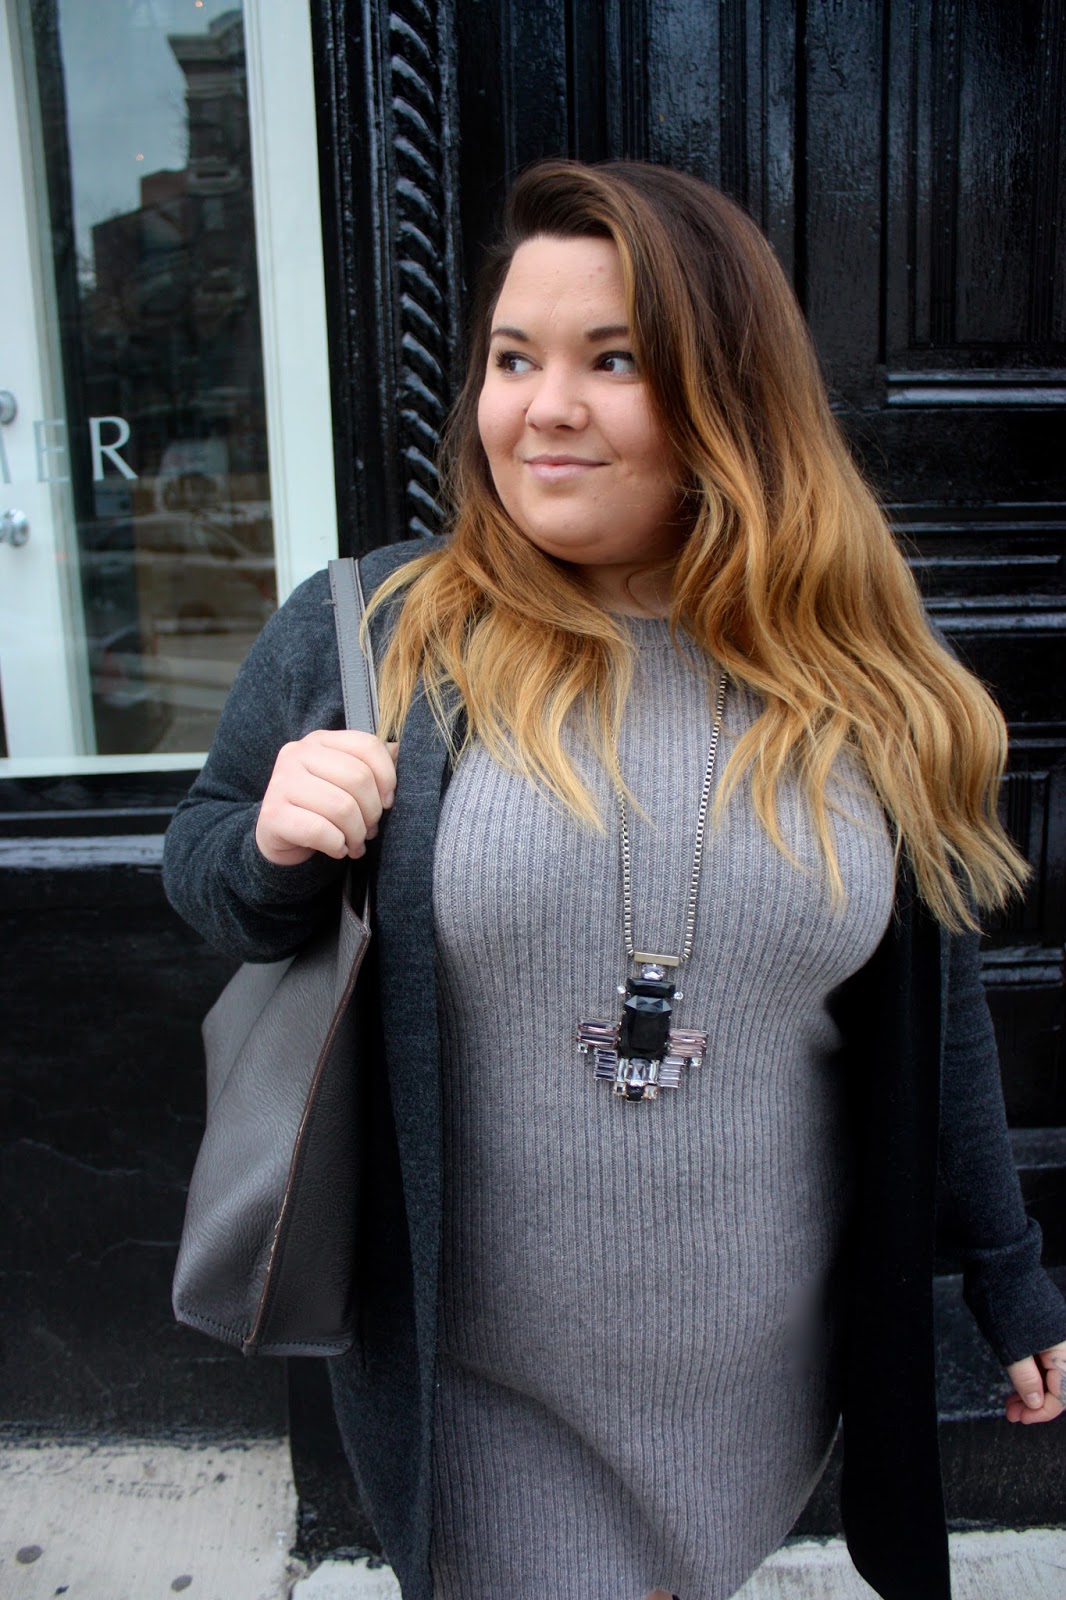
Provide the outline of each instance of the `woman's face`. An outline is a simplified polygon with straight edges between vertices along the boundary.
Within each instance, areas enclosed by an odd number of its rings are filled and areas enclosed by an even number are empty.
[[[595,593],[614,609],[633,609],[626,579],[642,564],[675,556],[685,536],[679,512],[681,472],[660,425],[632,353],[621,267],[616,245],[606,238],[538,236],[521,245],[514,255],[492,318],[490,349],[478,410],[479,432],[499,498],[520,531],[544,553],[582,567]]]

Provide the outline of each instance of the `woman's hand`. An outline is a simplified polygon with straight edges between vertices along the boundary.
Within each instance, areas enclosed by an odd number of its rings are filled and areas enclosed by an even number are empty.
[[[1057,1419],[1066,1407],[1066,1341],[1008,1366],[1007,1372],[1016,1392],[1006,1400],[1006,1415],[1010,1422],[1039,1423]]]
[[[352,730],[316,730],[280,749],[260,810],[255,832],[256,843],[263,856],[278,865],[298,865],[319,851],[336,859],[363,856],[367,840],[375,837],[383,810],[392,805],[396,785],[395,744],[385,744],[373,734]]]

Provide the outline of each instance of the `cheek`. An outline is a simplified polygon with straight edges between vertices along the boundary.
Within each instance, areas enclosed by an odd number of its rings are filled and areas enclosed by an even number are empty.
[[[631,403],[618,413],[614,420],[614,434],[615,442],[621,453],[631,462],[638,473],[646,479],[672,483],[676,475],[674,471],[674,452],[661,426],[643,396],[634,395]]]
[[[682,491],[684,472],[672,445],[656,421],[648,430],[648,451],[647,458],[649,477],[653,480],[658,497],[672,505],[676,504]]]
[[[479,435],[493,485],[500,502],[508,512],[513,514],[515,507],[516,482],[515,477],[513,427],[509,421],[507,405],[486,386],[479,398],[477,418]]]
[[[512,443],[513,420],[510,414],[514,411],[514,406],[508,406],[506,398],[493,391],[488,383],[483,389],[479,398],[478,411],[478,427],[482,445],[494,470],[504,453],[509,451]]]
[[[492,446],[491,439],[491,404],[483,387],[479,397],[477,413],[477,420],[478,430],[482,445],[487,455],[491,455]]]
[[[635,475],[640,481],[648,499],[673,501],[679,493],[681,475],[673,450],[664,435],[657,428],[636,432],[631,439],[629,458],[633,464]]]

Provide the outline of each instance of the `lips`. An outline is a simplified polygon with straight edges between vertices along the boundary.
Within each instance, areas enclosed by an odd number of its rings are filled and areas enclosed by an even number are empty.
[[[568,455],[543,454],[532,458],[526,458],[525,463],[534,477],[543,482],[559,482],[578,478],[597,468],[607,464],[599,460]]]

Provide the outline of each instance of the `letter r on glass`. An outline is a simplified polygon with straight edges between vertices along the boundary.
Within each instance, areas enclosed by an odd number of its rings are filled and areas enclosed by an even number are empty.
[[[118,453],[130,438],[130,426],[124,418],[117,416],[89,417],[89,424],[92,460],[92,478],[94,482],[102,481],[104,476],[104,459],[105,455],[126,480],[135,480],[138,475]],[[117,428],[117,437],[109,443],[102,442],[101,431],[104,424],[109,424]]]

